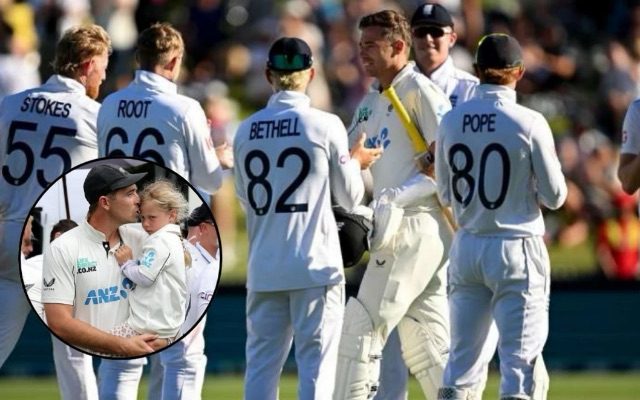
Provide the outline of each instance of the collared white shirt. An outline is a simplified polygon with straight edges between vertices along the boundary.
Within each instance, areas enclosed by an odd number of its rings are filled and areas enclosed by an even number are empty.
[[[414,160],[416,153],[408,133],[387,97],[378,90],[377,81],[370,92],[365,96],[356,110],[349,131],[349,139],[352,144],[363,131],[367,134],[366,147],[382,146],[384,150],[383,156],[370,167],[373,178],[373,196],[377,199],[384,188],[398,188],[420,173]],[[415,126],[428,144],[435,140],[437,128],[443,115],[452,108],[443,92],[428,78],[418,71],[413,62],[409,62],[395,77],[391,83]],[[435,196],[430,196],[429,201],[435,205]]]
[[[246,211],[249,240],[249,261],[247,287],[254,291],[275,291],[308,288],[344,282],[343,267],[337,228],[331,205],[331,200],[350,210],[361,201],[364,191],[358,163],[350,158],[345,127],[337,116],[311,107],[309,97],[302,93],[291,91],[280,91],[271,96],[267,106],[241,123],[234,140],[235,178],[236,192]]]
[[[450,55],[441,66],[432,72],[429,77],[436,85],[442,89],[447,96],[453,108],[462,103],[472,98],[476,87],[479,83],[479,79],[475,76],[465,71],[455,67],[453,60]]]
[[[0,103],[0,207],[0,231],[4,236],[0,241],[0,278],[19,280],[18,257],[21,228],[5,229],[8,221],[23,223],[34,203],[47,186],[72,167],[97,157],[96,119],[100,105],[86,95],[86,88],[76,80],[59,75],[53,75],[41,86],[12,95],[4,97]]]
[[[125,321],[129,314],[129,301],[134,283],[121,274],[114,252],[117,247],[109,248],[105,235],[91,226],[87,221],[83,220],[79,226],[66,232],[56,239],[44,253],[42,291],[42,302],[74,305],[74,318],[84,321],[101,330],[108,331]],[[135,257],[139,257],[143,242],[147,234],[143,231],[125,225],[118,228],[122,242],[132,248]]]
[[[177,93],[176,84],[157,74],[147,71],[138,70],[135,74],[135,79],[125,88],[116,92],[105,98],[98,117],[98,139],[100,156],[111,155],[127,155],[148,159],[173,170],[195,185],[210,193],[216,192],[222,182],[222,170],[215,153],[206,117],[202,108],[196,100]]]
[[[567,194],[567,187],[555,149],[553,138],[549,125],[541,114],[516,103],[516,92],[506,86],[483,84],[478,87],[474,98],[456,107],[444,117],[438,131],[436,158],[436,174],[439,194],[443,204],[452,206],[457,223],[461,229],[479,235],[510,237],[543,236],[545,229],[540,204],[554,210],[563,204]]]
[[[148,287],[138,285],[132,290],[129,300],[131,312],[127,322],[135,331],[143,333],[155,333],[163,338],[172,337],[176,335],[185,319],[186,303],[187,299],[186,268],[184,258],[184,249],[180,233],[180,227],[175,224],[167,224],[154,233],[148,236],[144,242],[139,267],[140,273],[154,283]]]

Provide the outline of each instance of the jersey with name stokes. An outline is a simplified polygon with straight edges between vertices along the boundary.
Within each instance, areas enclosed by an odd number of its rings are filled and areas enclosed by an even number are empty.
[[[86,95],[86,89],[76,80],[58,75],[52,75],[44,85],[2,98],[0,106],[0,278],[20,281],[18,265],[22,224],[34,203],[47,186],[72,167],[97,157],[96,119],[100,105]]]
[[[476,97],[458,106],[444,117],[438,131],[436,159],[436,173],[439,193],[444,205],[452,205],[457,222],[461,229],[479,235],[510,237],[540,236],[544,234],[544,224],[539,204],[554,209],[560,206],[564,200],[567,190],[549,125],[540,113],[517,104],[515,91],[504,86],[484,84],[477,87]]]
[[[271,291],[309,288],[344,282],[342,261],[337,228],[331,205],[331,199],[346,209],[351,209],[361,200],[364,190],[358,162],[350,159],[345,128],[337,116],[310,107],[310,99],[302,93],[291,91],[280,91],[270,97],[267,107],[251,116],[240,125],[234,141],[234,148],[236,192],[247,210],[247,222],[250,245],[247,288],[254,291]]]
[[[74,317],[102,330],[107,331],[124,322],[129,314],[129,296],[135,285],[121,273],[114,252],[115,248],[110,249],[104,245],[105,237],[103,233],[96,230],[85,220],[77,227],[65,233],[51,243],[49,250],[44,253],[42,299],[43,303],[60,303],[74,306]],[[131,247],[135,258],[139,256],[146,233],[133,227],[124,225],[118,229],[123,243]]]
[[[173,170],[195,185],[211,193],[218,189],[222,181],[222,172],[211,140],[209,127],[203,109],[196,100],[178,94],[176,84],[161,76],[151,72],[138,70],[133,81],[129,86],[110,95],[103,102],[98,118],[98,135],[99,151],[101,156],[122,156],[126,155],[148,159]]]

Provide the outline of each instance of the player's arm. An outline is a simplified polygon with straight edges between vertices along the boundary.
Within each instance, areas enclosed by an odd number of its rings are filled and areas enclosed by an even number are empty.
[[[531,147],[532,167],[537,186],[537,197],[539,202],[548,208],[555,210],[562,206],[567,196],[567,187],[565,179],[561,169],[561,165],[557,156],[552,133],[548,124],[542,115],[537,115],[531,126]]]
[[[618,170],[618,177],[621,181],[623,190],[629,194],[633,194],[640,186],[640,103],[635,100],[629,107],[625,116],[622,135],[619,165]]]
[[[143,247],[142,256],[138,262],[132,263],[128,263],[126,272],[123,265],[122,272],[136,283],[140,283],[143,287],[148,287],[154,284],[157,278],[171,258],[172,255],[170,250],[169,244],[164,241],[161,237],[147,238],[147,241]]]
[[[222,168],[218,159],[216,153],[210,133],[210,127],[206,119],[204,112],[197,102],[193,102],[195,103],[187,109],[184,116],[185,132],[185,139],[187,147],[188,156],[188,160],[190,167],[190,180],[192,184],[212,194],[219,189],[222,183]]]
[[[123,356],[136,356],[149,353],[155,350],[150,343],[157,339],[157,335],[151,334],[144,334],[128,338],[111,335],[98,329],[83,321],[73,318],[73,305],[53,303],[45,303],[44,307],[48,325],[53,332],[64,341],[69,343],[78,347],[105,354],[111,354]]]
[[[364,195],[364,185],[360,172],[360,161],[352,158],[348,149],[348,137],[343,124],[335,115],[327,123],[326,127],[328,144],[331,193],[337,204],[347,210],[351,210],[360,203]]]

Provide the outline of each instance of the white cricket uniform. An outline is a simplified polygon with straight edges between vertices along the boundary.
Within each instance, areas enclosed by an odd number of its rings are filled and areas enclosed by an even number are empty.
[[[61,399],[66,400],[76,399],[91,400],[98,400],[98,391],[96,377],[93,367],[92,357],[73,348],[60,341],[55,335],[51,335],[54,363]],[[44,309],[41,299],[42,282],[43,255],[36,255],[21,263],[22,277],[28,297],[34,309],[41,319],[45,322]]]
[[[449,341],[448,312],[446,297],[446,254],[451,238],[451,234],[437,202],[435,183],[432,178],[426,178],[430,185],[419,200],[405,210],[400,227],[391,245],[372,252],[368,267],[361,282],[357,300],[365,309],[371,321],[370,331],[346,325],[350,318],[348,305],[342,336],[337,376],[354,376],[346,370],[354,356],[349,348],[350,338],[372,336],[373,343],[366,356],[371,358],[370,367],[361,365],[357,368],[375,371],[362,381],[345,380],[344,387],[333,398],[342,398],[352,391],[360,391],[363,399],[376,383],[379,367],[377,360],[391,330],[405,319],[417,321],[428,334],[437,354],[427,355],[408,342],[401,323],[399,330],[405,361],[414,375],[431,374],[421,370],[434,365],[443,370]],[[370,167],[373,178],[374,199],[379,198],[383,190],[400,188],[420,174],[414,159],[416,153],[408,134],[388,99],[379,91],[376,83],[357,108],[349,132],[350,138],[353,142],[361,132],[366,132],[368,147],[381,146],[385,149],[382,157]],[[434,140],[440,119],[451,107],[442,90],[417,70],[414,63],[410,62],[396,76],[391,83],[415,126],[429,144]],[[406,355],[415,351],[422,355],[408,359]],[[424,357],[437,359],[425,361]]]
[[[342,322],[344,306],[344,274],[337,228],[331,205],[331,200],[350,211],[361,201],[364,191],[358,161],[350,159],[345,127],[337,116],[310,107],[310,98],[303,93],[292,91],[280,91],[271,96],[266,107],[242,122],[235,137],[234,148],[236,192],[246,211],[249,240],[249,259],[247,285],[247,366],[245,378],[245,399],[277,399],[279,376],[294,339],[299,377],[299,397],[306,399],[328,399],[331,395],[335,377],[333,371],[337,356],[338,336]]]
[[[163,77],[152,72],[139,70],[135,74],[135,79],[127,87],[108,96],[104,100],[98,116],[98,140],[100,156],[125,155],[148,159],[166,167],[181,175],[191,183],[210,193],[216,192],[222,182],[222,169],[217,159],[210,135],[210,130],[203,110],[198,101],[177,93],[177,85]]]
[[[436,172],[439,194],[444,205],[451,205],[459,227],[450,254],[449,281],[449,302],[451,310],[451,351],[444,378],[444,387],[452,391],[472,387],[482,379],[481,350],[493,316],[500,333],[499,353],[502,378],[500,392],[502,396],[532,396],[534,365],[541,354],[548,333],[549,259],[542,237],[545,231],[540,204],[554,210],[562,205],[567,195],[567,188],[555,150],[552,134],[548,124],[541,114],[517,104],[515,91],[505,86],[482,84],[473,99],[457,107],[445,116],[439,129],[436,154]],[[450,393],[441,393],[441,398],[463,398],[454,396]]]
[[[636,99],[629,105],[623,122],[621,143],[620,152],[622,154],[630,154],[636,156],[640,153],[640,99]],[[640,214],[640,203],[639,203],[638,213]]]
[[[135,281],[133,277],[129,276],[137,285],[129,297],[130,313],[127,322],[130,327],[138,333],[155,333],[161,338],[173,338],[177,335],[180,328],[185,319],[187,291],[186,280],[186,268],[184,258],[184,249],[179,226],[175,224],[167,224],[154,233],[148,236],[143,245],[142,255],[136,267],[143,276],[153,283],[149,286]]]
[[[210,255],[199,243],[193,245],[186,241],[185,246],[192,256],[192,267],[187,270],[187,279],[189,286],[190,303],[185,321],[182,326],[180,335],[190,332],[179,341],[151,358],[152,363],[148,399],[168,399],[197,400],[201,399],[202,390],[207,360],[204,350],[205,345],[204,336],[204,331],[206,320],[206,310],[211,300],[218,281],[220,265],[219,260]]]
[[[51,243],[50,247],[44,254],[42,303],[54,303],[74,305],[74,317],[104,331],[108,331],[125,321],[129,315],[129,298],[135,285],[132,281],[122,275],[114,254],[115,248],[109,248],[105,235],[91,226],[85,219],[79,226],[65,233]],[[146,233],[137,229],[124,225],[118,228],[122,242],[132,248],[135,257],[139,256]]]
[[[75,80],[54,74],[44,85],[3,98],[0,104],[0,162],[1,170],[0,183],[0,303],[7,305],[0,308],[0,368],[12,351],[22,330],[29,308],[28,302],[22,291],[18,263],[19,259],[21,234],[24,223],[33,204],[46,186],[72,167],[97,157],[96,120],[99,104],[85,95],[85,87]]]
[[[374,399],[379,400],[387,400],[398,399],[403,400],[407,398],[407,380],[408,376],[400,352],[400,342],[397,334],[397,330],[393,330],[390,335],[383,349],[380,376],[380,387]],[[479,79],[465,71],[455,67],[452,58],[449,56],[442,65],[432,72],[429,77],[445,94],[453,107],[466,101],[472,97],[476,87],[479,83]],[[497,330],[494,329],[486,351],[487,363],[491,360],[497,344]]]

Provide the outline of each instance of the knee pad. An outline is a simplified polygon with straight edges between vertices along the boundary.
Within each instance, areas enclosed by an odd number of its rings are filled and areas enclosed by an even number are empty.
[[[442,385],[444,369],[448,358],[448,349],[444,343],[438,343],[433,334],[427,331],[424,326],[419,323],[412,318],[404,317],[400,322],[397,327],[402,346],[402,353],[406,364],[410,371],[416,378],[420,384],[427,398],[431,399],[436,397],[438,393],[438,388]]]
[[[438,390],[438,400],[482,400],[482,393],[468,388],[463,388],[443,387]]]
[[[346,304],[342,335],[340,341],[334,393],[334,400],[344,399],[355,400],[371,398],[377,392],[382,346],[379,335],[375,332],[373,322],[367,310],[357,299],[352,297]]]
[[[531,400],[546,400],[549,387],[549,378],[544,361],[541,354],[536,359],[534,364],[533,373],[533,384],[532,391]]]

